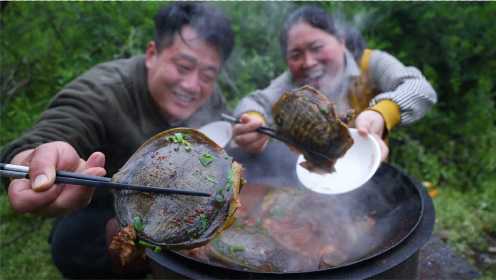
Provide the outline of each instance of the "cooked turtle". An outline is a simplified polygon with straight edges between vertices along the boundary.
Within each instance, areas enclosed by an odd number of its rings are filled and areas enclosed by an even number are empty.
[[[297,252],[292,252],[281,246],[269,234],[262,226],[261,223],[252,224],[243,219],[237,219],[234,225],[224,231],[207,245],[209,259],[229,267],[235,267],[239,269],[246,269],[251,271],[268,272],[291,272],[312,270],[318,267],[318,260],[312,259]]]
[[[337,115],[334,104],[326,97],[310,86],[305,86],[292,91],[285,92],[273,106],[272,111],[273,118],[276,125],[278,133],[291,140],[301,148],[295,147],[298,151],[304,155],[306,161],[301,165],[311,171],[333,172],[336,160],[344,155],[347,150],[352,146],[353,142],[346,126]],[[311,153],[309,150],[323,154],[326,158]]]
[[[156,194],[126,190],[114,191],[114,206],[117,218],[122,227],[133,225],[139,239],[151,244],[172,249],[190,248],[200,246],[215,237],[216,234],[233,222],[235,210],[240,206],[238,197],[241,179],[241,166],[232,160],[221,147],[197,130],[184,128],[178,128],[165,131],[156,135],[143,144],[121,169],[113,176],[112,181],[122,183],[168,187],[178,189],[191,190],[211,193],[212,197],[202,197],[182,195],[172,195]]]
[[[256,272],[307,272],[339,266],[357,260],[374,251],[375,247],[371,246],[379,236],[372,236],[375,220],[366,213],[362,213],[358,215],[343,205],[343,197],[331,197],[312,192],[294,188],[271,188],[261,185],[250,185],[241,192],[240,199],[243,206],[237,211],[235,223],[206,245],[192,250],[182,250],[178,253],[204,263]],[[349,200],[350,204],[357,201]]]
[[[265,213],[263,221],[263,226],[272,238],[277,241],[280,245],[288,250],[302,255],[309,259],[312,259],[312,263],[319,263],[318,268],[336,266],[348,260],[348,254],[344,253],[350,243],[346,213],[342,216],[331,215],[331,213],[336,213],[335,208],[336,202],[329,198],[312,192],[307,192],[296,189],[282,189],[269,193],[264,199],[262,206]]]
[[[216,264],[227,267],[260,272],[286,272],[309,271],[317,269],[319,264],[318,258],[314,257],[309,257],[298,252],[288,250],[276,241],[263,226],[266,212],[265,208],[260,205],[264,201],[263,197],[268,193],[267,187],[254,185],[250,185],[250,188],[244,189],[240,196],[242,207],[237,211],[235,223],[206,245],[192,250],[183,250],[178,253],[208,263]],[[285,232],[286,236],[292,232]]]
[[[277,271],[282,268],[272,261],[285,258],[273,258],[281,253],[272,239],[268,235],[264,233],[262,228],[255,226],[245,226],[236,225],[223,232],[219,237],[215,239],[208,245],[210,250],[210,257],[215,260],[231,267],[244,268],[255,271],[261,271],[266,272]]]

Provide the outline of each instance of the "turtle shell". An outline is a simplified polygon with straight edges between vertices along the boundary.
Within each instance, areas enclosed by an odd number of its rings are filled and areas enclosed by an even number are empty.
[[[191,248],[205,244],[226,227],[234,221],[234,213],[240,205],[238,197],[241,180],[241,166],[232,159],[221,147],[197,130],[186,128],[176,128],[159,133],[144,143],[112,178],[114,182],[196,191],[211,193],[211,197],[205,197],[171,194],[160,194],[123,190],[114,191],[114,206],[117,218],[122,228],[133,223],[137,232],[138,238],[152,244],[172,249]]]
[[[344,155],[347,150],[352,146],[353,141],[348,131],[347,127],[336,114],[335,105],[325,96],[310,86],[305,86],[294,90],[285,92],[272,107],[272,113],[274,121],[277,127],[277,131],[283,136],[290,139],[299,146],[303,148],[299,150],[304,156],[307,162],[302,165],[310,170],[319,168],[324,171],[330,172],[334,171],[334,165],[336,160]],[[307,152],[305,149],[310,149],[325,155],[328,159],[323,158]]]

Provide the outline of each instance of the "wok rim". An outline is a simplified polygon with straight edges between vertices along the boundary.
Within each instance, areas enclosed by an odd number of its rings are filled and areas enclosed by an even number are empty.
[[[344,263],[340,265],[321,269],[306,271],[274,272],[267,272],[255,271],[247,269],[241,269],[219,265],[215,263],[207,263],[171,250],[166,251],[180,258],[186,258],[194,263],[204,265],[218,269],[225,270],[236,273],[249,273],[255,275],[260,275],[260,277],[265,277],[273,275],[276,276],[290,276],[316,274],[318,273],[329,272],[336,270],[340,270],[372,260],[391,251],[400,245],[413,234],[418,227],[424,217],[425,205],[425,198],[422,196],[420,187],[422,187],[421,183],[408,175],[400,168],[388,163],[381,163],[381,166],[386,166],[386,168],[395,170],[400,173],[401,176],[406,178],[409,185],[414,188],[414,192],[420,202],[419,214],[415,222],[404,236],[388,246],[374,253],[362,258],[357,259],[353,261]],[[158,263],[161,264],[160,262],[155,260],[154,256],[157,254],[147,249],[146,252],[147,256],[151,258]]]

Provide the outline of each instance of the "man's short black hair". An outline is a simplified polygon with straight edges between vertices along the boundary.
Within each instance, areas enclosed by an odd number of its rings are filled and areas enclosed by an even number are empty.
[[[198,3],[190,2],[188,3],[173,3],[159,10],[155,17],[155,42],[159,51],[169,46],[173,43],[175,35],[180,33],[182,28],[187,25],[194,29],[200,37],[218,50],[224,62],[228,58],[234,46],[234,34],[231,28],[231,23],[221,10],[205,3]]]

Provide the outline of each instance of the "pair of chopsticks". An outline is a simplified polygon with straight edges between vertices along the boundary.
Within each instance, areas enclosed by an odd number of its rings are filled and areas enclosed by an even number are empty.
[[[279,134],[278,134],[276,130],[268,127],[262,126],[256,129],[257,132],[261,133],[278,140],[288,145],[290,145],[299,148],[297,149],[303,150],[314,155],[315,156],[322,158],[326,160],[330,160],[327,156],[321,153],[312,150],[301,145],[296,143],[290,139],[287,138]],[[221,115],[222,119],[223,119],[232,123],[239,124],[241,123],[240,120],[232,116],[222,113]]]
[[[111,178],[107,177],[94,176],[65,171],[57,171],[55,181],[56,183],[60,183],[80,185],[99,188],[109,188],[123,190],[129,190],[162,194],[173,194],[210,197],[210,193],[192,191],[173,189],[162,187],[144,186],[128,184],[116,183],[111,181]],[[0,177],[19,178],[29,178],[29,168],[26,166],[14,165],[12,164],[0,163]]]

